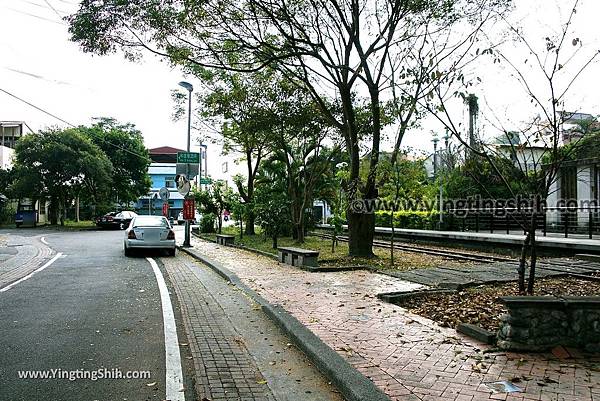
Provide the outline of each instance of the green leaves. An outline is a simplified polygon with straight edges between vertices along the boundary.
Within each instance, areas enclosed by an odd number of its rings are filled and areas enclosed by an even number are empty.
[[[15,191],[21,197],[39,198],[44,196],[68,199],[81,193],[96,201],[109,190],[113,168],[111,162],[103,151],[77,129],[69,129],[63,130],[52,129],[24,136],[17,144],[15,151],[15,172],[16,176]]]

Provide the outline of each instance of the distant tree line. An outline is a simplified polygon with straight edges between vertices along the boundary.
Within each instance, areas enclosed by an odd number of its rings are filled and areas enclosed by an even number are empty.
[[[27,198],[34,201],[41,200],[49,202],[49,220],[51,224],[64,223],[67,208],[75,208],[75,218],[79,217],[79,205],[89,206],[91,215],[100,214],[119,206],[126,206],[148,192],[151,183],[148,174],[150,159],[141,132],[131,124],[122,124],[111,118],[99,118],[93,125],[65,129],[51,128],[23,136],[15,146],[14,165],[11,170],[1,172],[0,176],[8,197],[15,199]]]

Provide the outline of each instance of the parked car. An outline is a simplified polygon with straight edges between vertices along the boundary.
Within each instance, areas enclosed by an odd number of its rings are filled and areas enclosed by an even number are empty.
[[[197,211],[195,211],[195,216],[193,221],[192,219],[192,224],[199,224],[201,220],[201,214]],[[179,225],[181,225],[185,223],[185,221],[183,217],[183,211],[181,211],[178,215],[177,221]]]
[[[176,251],[175,234],[168,220],[162,216],[135,216],[125,232],[124,245],[124,252],[126,256],[130,256],[133,250],[138,249],[162,249],[167,250],[170,256],[175,256]]]
[[[96,226],[103,228],[113,228],[124,229],[128,227],[133,218],[138,216],[135,212],[129,211],[123,211],[121,212],[111,212],[104,215],[96,219]]]

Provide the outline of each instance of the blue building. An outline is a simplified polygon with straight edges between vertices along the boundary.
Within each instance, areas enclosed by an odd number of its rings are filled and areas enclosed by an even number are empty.
[[[177,153],[183,150],[165,146],[148,150],[152,162],[149,167],[148,172],[152,182],[150,191],[147,195],[140,198],[136,205],[136,210],[138,214],[143,214],[162,215],[163,202],[158,195],[159,190],[163,187],[169,188],[170,196],[168,201],[169,205],[169,216],[175,219],[182,210],[184,197],[177,191],[175,183]]]

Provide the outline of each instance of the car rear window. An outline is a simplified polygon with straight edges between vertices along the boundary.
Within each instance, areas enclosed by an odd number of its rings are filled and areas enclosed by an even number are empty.
[[[169,223],[164,217],[156,216],[139,216],[134,219],[133,227],[169,227]]]

